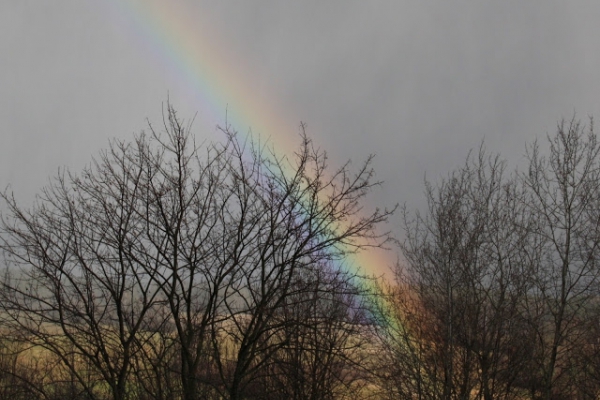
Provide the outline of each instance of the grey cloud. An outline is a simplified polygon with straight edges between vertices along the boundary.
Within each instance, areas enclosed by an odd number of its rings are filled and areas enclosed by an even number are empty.
[[[501,152],[515,164],[520,160],[526,142],[553,130],[557,120],[576,112],[582,117],[600,112],[600,51],[597,45],[600,29],[596,21],[600,4],[592,1],[378,1],[225,1],[190,1],[190,8],[197,11],[199,22],[209,14],[216,41],[228,47],[221,50],[235,55],[274,104],[288,112],[286,117],[294,127],[303,120],[318,143],[329,151],[333,162],[364,159],[369,153],[377,153],[378,176],[387,184],[375,197],[373,204],[419,203],[424,175],[434,178],[461,164],[468,150],[485,138],[489,150]],[[182,83],[140,38],[135,37],[101,6],[88,2],[62,0],[51,3],[10,1],[0,14],[0,50],[3,55],[0,77],[1,164],[0,185],[10,183],[31,197],[60,164],[80,168],[113,136],[125,137],[143,128],[145,116],[157,121],[167,93],[189,118],[195,111]],[[200,114],[197,130],[214,129],[215,121],[203,121]]]

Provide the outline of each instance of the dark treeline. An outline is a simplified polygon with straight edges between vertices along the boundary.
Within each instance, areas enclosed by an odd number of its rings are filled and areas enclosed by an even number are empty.
[[[483,147],[469,155],[464,165],[436,184],[426,183],[427,209],[420,213],[404,213],[405,240],[401,246],[406,262],[397,268],[397,284],[389,298],[395,306],[382,310],[401,321],[400,325],[388,325],[385,340],[388,367],[386,383],[389,395],[396,398],[437,399],[597,399],[600,395],[600,318],[600,148],[592,128],[573,120],[558,124],[557,133],[541,143],[535,142],[525,149],[527,164],[525,170],[508,173],[500,156],[488,154]]]
[[[395,269],[396,282],[387,285],[344,268],[344,261],[355,252],[392,243],[390,234],[380,232],[392,210],[365,211],[364,198],[375,185],[370,159],[355,169],[348,163],[336,169],[328,168],[326,156],[304,135],[293,157],[279,157],[271,148],[239,137],[225,127],[223,143],[197,145],[189,129],[169,106],[162,127],[136,136],[132,142],[115,141],[79,174],[62,171],[40,194],[32,208],[22,209],[8,190],[2,194],[5,209],[0,226],[0,246],[7,267],[0,280],[0,398],[27,399],[195,400],[200,399],[597,399],[600,395],[600,193],[600,147],[592,130],[575,120],[559,124],[557,134],[525,148],[528,164],[525,171],[507,172],[505,161],[482,148],[469,154],[463,166],[435,184],[426,182],[427,208],[418,212],[403,211],[402,261]]]

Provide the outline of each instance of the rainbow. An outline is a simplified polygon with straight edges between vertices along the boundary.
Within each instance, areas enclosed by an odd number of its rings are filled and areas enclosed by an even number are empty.
[[[219,30],[215,25],[210,23],[210,15],[191,2],[155,0],[110,0],[108,4],[111,12],[121,20],[132,35],[144,41],[144,44],[154,52],[156,57],[169,68],[181,79],[201,108],[201,112],[206,113],[222,121],[229,104],[233,104],[235,109],[227,111],[227,123],[237,129],[251,129],[269,139],[281,154],[291,154],[299,143],[298,129],[299,121],[291,121],[286,111],[279,108],[275,99],[257,95],[261,92],[252,78],[251,71],[247,68],[242,60],[235,59],[224,51],[231,48],[218,35]],[[390,255],[382,251],[369,251],[357,254],[349,263],[351,268],[361,271],[366,274],[379,276],[390,271]]]
[[[234,127],[240,128],[251,127],[254,132],[266,135],[269,140],[274,140],[279,148],[286,152],[293,150],[298,141],[298,123],[291,123],[284,110],[278,109],[270,99],[260,94],[263,92],[242,60],[231,54],[230,48],[218,34],[219,30],[212,21],[211,17],[205,10],[201,10],[191,2],[155,0],[111,0],[109,4],[114,15],[118,16],[125,29],[136,39],[153,52],[156,59],[170,70],[185,87],[204,117],[224,122],[227,109],[227,123]],[[272,132],[286,132],[278,135],[268,134]]]

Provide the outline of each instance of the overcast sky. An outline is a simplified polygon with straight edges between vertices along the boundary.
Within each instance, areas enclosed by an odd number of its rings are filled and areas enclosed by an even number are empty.
[[[556,122],[563,117],[600,115],[600,1],[585,1],[474,1],[421,0],[367,1],[285,1],[279,0],[241,1],[168,0],[170,5],[210,28],[197,43],[215,43],[226,59],[235,60],[237,75],[251,80],[258,94],[294,130],[302,120],[317,144],[329,152],[333,165],[350,158],[358,162],[375,153],[377,176],[386,182],[370,201],[373,206],[406,203],[413,209],[422,198],[424,176],[436,180],[462,163],[468,151],[484,139],[489,150],[501,153],[515,165],[523,158],[524,144],[555,130]],[[198,136],[215,138],[215,125],[224,123],[222,117],[202,110],[202,93],[195,94],[161,47],[143,34],[143,26],[130,15],[119,15],[131,0],[3,0],[0,6],[0,187],[11,184],[18,197],[28,202],[62,165],[78,171],[114,137],[130,138],[146,126],[146,118],[159,123],[162,103],[169,97],[184,119],[199,114],[194,127]],[[248,105],[225,99],[232,113]],[[277,136],[277,132],[259,132],[266,136]],[[249,126],[236,126],[239,131],[248,131]],[[396,220],[390,228],[399,229]]]

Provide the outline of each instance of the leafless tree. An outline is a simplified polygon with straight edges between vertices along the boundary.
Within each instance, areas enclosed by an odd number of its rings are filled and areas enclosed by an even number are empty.
[[[329,173],[325,153],[315,148],[302,129],[298,151],[289,158],[277,156],[272,149],[248,139],[242,142],[229,128],[223,129],[224,142],[199,146],[170,105],[160,133],[150,124],[149,133],[136,136],[133,142],[112,141],[110,148],[79,175],[63,171],[44,191],[32,209],[22,209],[8,191],[1,195],[9,210],[2,218],[0,244],[9,265],[0,292],[2,324],[15,336],[54,355],[89,398],[105,398],[107,386],[113,399],[120,400],[142,393],[158,399],[176,395],[187,400],[219,396],[235,399],[245,397],[255,377],[285,343],[269,339],[283,330],[285,325],[275,322],[293,294],[314,288],[309,281],[303,289],[297,285],[301,277],[321,265],[330,265],[365,247],[384,245],[389,235],[375,230],[392,213],[386,210],[364,213],[361,201],[375,185],[369,159],[353,174],[348,163]],[[178,378],[178,384],[163,379],[151,380],[163,371]]]
[[[535,287],[528,297],[528,318],[536,323],[536,345],[537,357],[533,359],[532,369],[536,374],[537,379],[532,379],[530,388],[533,396],[545,399],[558,398],[573,398],[577,391],[572,378],[570,362],[573,350],[581,345],[578,341],[581,333],[582,317],[589,311],[588,307],[597,302],[600,246],[600,217],[598,213],[600,197],[600,148],[591,122],[587,129],[577,120],[559,123],[556,135],[548,138],[549,154],[545,157],[537,141],[527,149],[529,164],[528,171],[520,177],[527,192],[526,204],[536,223],[530,230],[531,239],[530,254],[535,263]]]
[[[465,165],[435,186],[427,183],[426,190],[428,208],[425,214],[405,215],[406,240],[402,247],[405,263],[398,267],[399,286],[388,291],[389,299],[381,308],[395,324],[384,324],[383,344],[388,348],[383,361],[387,362],[388,393],[406,397],[447,399],[476,397],[485,399],[530,397],[536,399],[596,398],[598,394],[598,330],[595,324],[598,318],[600,223],[600,150],[591,122],[588,129],[575,119],[559,123],[556,135],[548,138],[549,150],[546,156],[537,141],[527,148],[528,171],[507,178],[503,162],[480,151],[478,157],[470,157]]]
[[[99,380],[107,385],[114,400],[125,399],[132,358],[141,345],[139,333],[154,323],[152,309],[158,305],[161,289],[148,278],[146,259],[140,260],[131,256],[129,249],[142,247],[142,232],[147,223],[139,209],[143,201],[145,167],[141,161],[146,140],[140,136],[133,144],[113,141],[110,148],[79,175],[63,172],[44,190],[31,210],[22,210],[9,192],[1,195],[10,212],[3,216],[0,244],[9,265],[0,293],[3,325],[14,336],[55,356],[90,398],[104,397],[97,390]]]
[[[237,170],[243,172],[235,176],[237,207],[243,219],[238,218],[235,235],[230,235],[232,241],[225,244],[219,253],[235,272],[231,274],[223,301],[228,319],[213,335],[214,349],[220,355],[215,358],[227,395],[234,399],[238,398],[255,375],[281,347],[281,342],[264,340],[265,335],[272,336],[286,325],[275,322],[283,306],[289,306],[290,295],[300,290],[313,291],[312,283],[307,282],[304,290],[298,287],[299,277],[310,276],[315,267],[342,260],[350,254],[366,246],[379,246],[387,240],[387,235],[381,236],[374,231],[375,226],[386,219],[390,212],[377,210],[370,214],[361,215],[361,200],[373,186],[370,159],[352,176],[347,164],[328,176],[325,154],[313,147],[311,142],[303,134],[300,148],[293,159],[276,158],[272,153],[265,157],[256,147],[252,152],[255,163],[250,170],[244,164],[241,149],[236,150]],[[223,349],[222,335],[234,339],[234,349]],[[225,355],[234,352],[232,359]]]
[[[334,267],[319,266],[309,273],[297,278],[293,285],[293,291],[275,318],[282,326],[269,340],[278,342],[279,348],[258,377],[260,384],[266,388],[260,391],[267,394],[269,398],[302,400],[321,399],[357,399],[364,395],[371,376],[366,367],[372,351],[371,330],[365,293],[356,274],[349,271],[342,272]]]
[[[394,382],[390,389],[401,396],[428,399],[468,399],[475,393],[483,399],[514,398],[513,383],[522,366],[522,320],[519,305],[527,289],[528,273],[521,249],[527,230],[522,227],[529,224],[523,205],[521,192],[513,179],[506,176],[504,163],[496,156],[488,156],[482,146],[479,152],[469,156],[464,166],[452,173],[438,185],[426,184],[427,212],[423,215],[417,212],[413,217],[405,211],[404,224],[407,238],[401,247],[406,261],[397,268],[399,286],[387,306],[388,319],[398,322],[384,333],[384,339],[392,356],[387,358],[400,364],[388,378]]]

